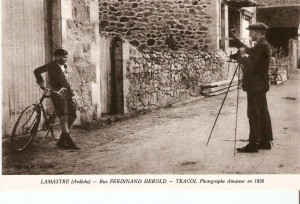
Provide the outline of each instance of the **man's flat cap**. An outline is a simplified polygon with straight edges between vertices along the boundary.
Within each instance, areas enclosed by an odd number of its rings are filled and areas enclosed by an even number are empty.
[[[68,55],[68,52],[66,50],[62,49],[58,49],[54,51],[54,56],[61,56]]]
[[[256,23],[249,25],[250,26],[246,29],[251,30],[264,30],[264,31],[268,30],[268,26],[263,23]]]

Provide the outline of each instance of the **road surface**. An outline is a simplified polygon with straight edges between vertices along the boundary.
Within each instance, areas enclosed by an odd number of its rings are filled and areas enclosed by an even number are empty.
[[[282,85],[272,86],[267,95],[274,133],[274,147],[270,150],[262,150],[254,154],[248,154],[234,153],[235,112],[236,108],[236,91],[230,92],[224,106],[208,146],[205,146],[211,129],[224,95],[201,99],[185,105],[161,109],[127,120],[116,122],[109,126],[102,128],[96,128],[88,130],[77,128],[73,129],[72,136],[77,144],[83,149],[79,151],[63,150],[58,149],[54,141],[38,136],[34,141],[30,149],[22,153],[11,156],[7,150],[7,142],[3,141],[3,174],[144,174],[291,174],[300,174],[299,149],[300,139],[299,135],[300,107],[299,74],[294,74],[291,79]],[[246,93],[240,90],[240,101],[239,105],[237,138],[236,147],[247,145],[249,128],[246,113]]]

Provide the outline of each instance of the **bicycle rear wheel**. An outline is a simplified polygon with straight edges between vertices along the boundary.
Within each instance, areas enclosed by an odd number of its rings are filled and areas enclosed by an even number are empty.
[[[12,152],[19,152],[24,150],[31,142],[34,136],[36,135],[40,121],[41,117],[41,111],[39,107],[35,105],[31,105],[24,109],[21,113],[21,114],[17,120],[13,129],[11,137],[11,141],[10,145]]]
[[[52,138],[56,141],[59,139],[61,134],[60,121],[57,115],[55,114],[57,113],[53,113],[52,118],[51,116],[50,126],[50,130]]]

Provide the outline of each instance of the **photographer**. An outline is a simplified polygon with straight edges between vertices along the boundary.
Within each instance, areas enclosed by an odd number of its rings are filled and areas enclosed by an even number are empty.
[[[268,73],[271,56],[271,47],[265,38],[265,34],[268,28],[264,23],[256,23],[251,25],[247,28],[250,32],[250,38],[257,43],[254,47],[250,48],[243,44],[234,34],[233,41],[238,49],[238,53],[230,56],[231,59],[235,59],[239,63],[243,65],[243,73],[242,86],[243,90],[247,92],[247,115],[249,119],[250,132],[249,135],[249,144],[241,148],[237,148],[237,151],[243,153],[253,153],[258,152],[258,149],[264,149],[271,150],[271,142],[273,139],[271,121],[267,104],[266,93],[269,89],[269,77]]]

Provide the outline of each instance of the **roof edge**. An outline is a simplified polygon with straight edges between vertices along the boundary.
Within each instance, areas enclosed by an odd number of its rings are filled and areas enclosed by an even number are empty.
[[[270,6],[266,5],[260,5],[262,6],[258,5],[257,8],[273,8],[288,7],[299,7],[300,9],[300,4],[293,4],[289,5],[268,5]]]

